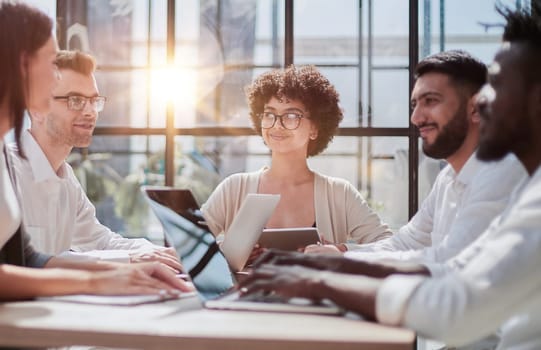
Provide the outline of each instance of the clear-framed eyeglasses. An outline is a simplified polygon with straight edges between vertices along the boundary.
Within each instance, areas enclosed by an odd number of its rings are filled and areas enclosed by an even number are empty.
[[[291,112],[285,113],[280,115],[272,112],[264,112],[258,115],[261,121],[261,128],[265,129],[269,129],[273,127],[279,118],[281,124],[283,128],[290,130],[294,130],[298,128],[300,124],[302,118],[305,118],[302,114]]]
[[[87,103],[90,102],[95,112],[100,112],[103,110],[106,100],[106,96],[97,96],[89,97],[78,95],[72,95],[68,96],[52,96],[56,100],[66,100],[68,109],[76,111],[80,111],[84,109]]]

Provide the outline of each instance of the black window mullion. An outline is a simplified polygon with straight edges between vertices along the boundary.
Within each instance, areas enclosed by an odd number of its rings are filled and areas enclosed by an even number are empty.
[[[409,126],[410,133],[409,138],[409,163],[408,182],[409,186],[408,205],[408,218],[410,218],[417,212],[418,206],[418,165],[419,161],[418,152],[418,133],[416,128],[410,121]],[[414,77],[414,70],[418,60],[418,42],[418,22],[419,18],[418,13],[418,0],[410,0],[409,5],[409,95],[410,97],[415,82]],[[412,111],[410,103],[408,107],[409,112],[408,121]]]
[[[285,0],[285,34],[284,38],[285,40],[284,45],[285,49],[284,52],[285,56],[284,59],[284,63],[285,67],[286,67],[294,63],[294,0]]]

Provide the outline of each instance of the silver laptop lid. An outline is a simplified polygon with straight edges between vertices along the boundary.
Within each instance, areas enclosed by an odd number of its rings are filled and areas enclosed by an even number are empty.
[[[235,271],[241,271],[244,267],[249,257],[263,230],[275,209],[280,199],[280,195],[248,193],[245,197],[241,206],[237,212],[227,232],[221,245],[221,248],[231,268]]]

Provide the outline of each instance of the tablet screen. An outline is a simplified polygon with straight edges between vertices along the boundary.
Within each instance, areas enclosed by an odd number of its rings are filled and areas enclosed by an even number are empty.
[[[320,240],[316,227],[301,227],[298,228],[264,229],[259,239],[259,245],[264,248],[271,248],[285,250],[298,250],[312,244],[317,244]]]

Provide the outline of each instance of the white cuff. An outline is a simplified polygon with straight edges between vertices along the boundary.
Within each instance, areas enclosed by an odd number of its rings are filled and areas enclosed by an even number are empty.
[[[413,293],[417,288],[426,278],[422,276],[393,275],[385,279],[382,285],[378,290],[376,298],[376,317],[379,322],[390,325],[400,325],[402,324],[408,301]]]
[[[85,254],[80,252],[69,251],[65,251],[56,255],[57,257],[62,258],[68,259],[74,261],[95,261],[99,260],[99,257],[97,257]]]
[[[364,251],[353,250],[355,251],[348,251],[344,253],[344,257],[349,259],[367,262],[377,262],[383,259],[389,258],[393,258],[393,252],[382,251],[378,252],[367,251],[363,252]]]
[[[81,252],[65,252],[59,255],[59,256],[75,260],[86,261],[92,261],[103,260],[107,261],[116,262],[129,263],[130,261],[129,250],[91,250],[93,251]]]

